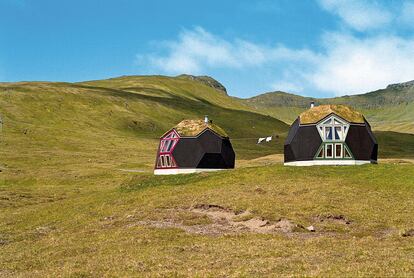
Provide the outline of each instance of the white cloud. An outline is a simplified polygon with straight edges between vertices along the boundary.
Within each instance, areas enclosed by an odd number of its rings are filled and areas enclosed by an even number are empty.
[[[181,32],[177,40],[162,43],[167,51],[166,55],[151,54],[147,55],[137,55],[137,62],[142,65],[149,64],[154,68],[166,73],[173,74],[187,72],[197,74],[202,72],[207,68],[225,68],[240,69],[264,66],[264,65],[284,60],[295,61],[311,60],[314,58],[312,53],[307,50],[292,50],[280,45],[272,47],[257,44],[243,40],[237,39],[230,41],[225,40],[206,31],[203,28],[197,27],[193,30],[186,30]]]
[[[360,31],[364,31],[372,29],[377,29],[386,25],[390,23],[393,19],[392,13],[388,11],[385,7],[381,6],[377,1],[367,0],[319,0],[320,5],[326,10],[335,14],[339,16],[347,25],[356,30]]]
[[[349,35],[331,34],[327,36],[325,43],[326,47],[326,52],[315,65],[315,71],[305,75],[311,86],[321,91],[333,92],[337,95],[352,94],[367,92],[384,87],[390,83],[401,82],[414,79],[414,40],[407,39],[391,36],[381,36],[363,39],[358,39]]]
[[[190,73],[195,74],[203,74],[220,71],[224,71],[233,76],[242,76],[238,73],[244,73],[243,78],[239,77],[241,83],[263,84],[263,88],[256,88],[256,94],[260,90],[282,90],[310,95],[316,92],[328,95],[338,95],[362,93],[382,88],[391,83],[401,82],[414,79],[414,39],[406,39],[389,35],[377,35],[373,37],[359,38],[350,34],[336,33],[329,33],[324,36],[322,42],[322,48],[318,51],[312,51],[308,49],[291,49],[281,45],[268,46],[238,39],[226,40],[210,33],[200,27],[193,30],[187,30],[182,32],[175,41],[163,43],[166,52],[162,54],[151,54],[138,57],[139,63],[143,65],[147,65],[155,71],[170,74]],[[252,80],[245,79],[246,76]]]

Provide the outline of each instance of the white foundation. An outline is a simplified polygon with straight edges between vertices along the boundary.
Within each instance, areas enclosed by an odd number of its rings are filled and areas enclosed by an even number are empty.
[[[362,160],[311,160],[307,161],[301,161],[285,162],[284,165],[287,166],[308,166],[327,165],[360,165],[372,163],[376,163],[376,161]]]
[[[208,172],[225,170],[227,169],[215,169],[191,168],[175,168],[173,169],[155,169],[154,171],[154,175],[167,175],[184,174],[197,173],[204,172]]]

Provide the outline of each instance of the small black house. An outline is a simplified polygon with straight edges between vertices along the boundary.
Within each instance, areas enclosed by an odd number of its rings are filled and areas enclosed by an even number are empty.
[[[344,105],[322,105],[313,107],[299,115],[290,128],[289,133],[284,145],[284,164],[294,166],[325,165],[357,165],[377,162],[378,145],[370,126],[362,114]]]
[[[223,129],[212,123],[206,118],[205,120],[184,120],[167,132],[161,137],[156,160],[154,172],[155,175],[162,175],[200,172],[234,168],[235,162],[235,155],[229,138]]]

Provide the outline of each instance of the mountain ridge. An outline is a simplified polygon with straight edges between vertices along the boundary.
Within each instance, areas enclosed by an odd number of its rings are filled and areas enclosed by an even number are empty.
[[[400,104],[414,101],[414,80],[406,82],[391,84],[385,88],[359,94],[351,95],[347,95],[336,97],[321,98],[313,97],[307,97],[291,93],[280,91],[276,91],[266,92],[243,100],[249,103],[261,102],[262,104],[266,99],[266,105],[284,106],[289,104],[293,106],[305,108],[309,106],[310,101],[317,101],[324,105],[329,103],[354,105],[357,108],[362,108],[393,104]]]
[[[311,101],[315,102],[315,105],[328,104],[340,104],[350,106],[362,112],[375,130],[393,131],[397,132],[414,133],[414,81],[402,82],[404,83],[390,84],[385,88],[366,93],[354,95],[347,95],[338,97],[324,98],[306,97],[294,94],[278,91],[265,93],[246,99],[241,99],[245,104],[264,114],[270,115],[290,124],[295,120],[298,114],[309,108]]]
[[[16,90],[29,91],[48,91],[52,90],[74,92],[92,91],[111,95],[121,95],[128,99],[132,98],[141,99],[143,103],[156,103],[169,111],[177,110],[167,115],[169,121],[161,121],[157,119],[153,122],[150,115],[142,115],[149,123],[143,125],[153,126],[163,129],[177,121],[184,119],[184,115],[209,114],[214,118],[216,112],[221,120],[228,121],[225,117],[219,115],[227,109],[226,115],[230,110],[247,112],[265,116],[269,116],[282,122],[287,125],[291,124],[299,114],[307,109],[313,100],[316,105],[323,104],[342,104],[350,106],[362,112],[375,130],[414,133],[414,80],[402,83],[391,84],[385,88],[363,94],[328,98],[305,97],[280,91],[269,92],[246,99],[229,96],[225,87],[220,82],[209,76],[195,76],[186,74],[174,77],[158,75],[144,76],[135,75],[129,76],[123,76],[100,80],[96,80],[72,83],[68,82],[20,82],[0,83],[0,93]],[[226,127],[238,132],[229,122]],[[194,105],[194,108],[187,107],[187,105]],[[172,117],[168,116],[173,114],[177,116]],[[253,121],[245,118],[247,122]],[[240,128],[244,127],[241,122]],[[195,111],[195,107],[200,107]]]

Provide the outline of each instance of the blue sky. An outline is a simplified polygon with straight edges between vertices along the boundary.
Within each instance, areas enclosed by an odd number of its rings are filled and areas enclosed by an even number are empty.
[[[44,80],[53,81],[78,81],[107,78],[123,75],[142,75],[153,74],[176,75],[183,73],[198,75],[210,75],[223,83],[231,95],[246,97],[269,91],[280,90],[311,96],[323,97],[362,93],[384,87],[388,84],[414,79],[414,0],[389,1],[361,0],[312,0],[290,1],[286,0],[190,1],[76,0],[0,0],[0,81]]]

